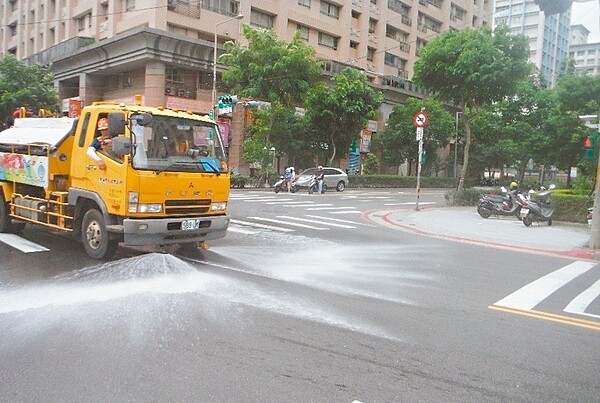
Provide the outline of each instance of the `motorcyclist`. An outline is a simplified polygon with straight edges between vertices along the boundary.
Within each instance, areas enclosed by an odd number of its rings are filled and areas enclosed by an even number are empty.
[[[286,176],[287,188],[288,192],[291,192],[291,188],[293,183],[295,179],[295,171],[293,166],[291,167],[289,167],[289,176],[287,172],[286,171]]]
[[[321,195],[323,193],[323,189],[324,173],[323,167],[320,165],[319,165],[315,174],[315,180],[317,181],[318,187],[318,191]]]
[[[292,172],[290,167],[286,167],[284,173],[284,179],[286,186],[288,192],[290,192],[291,187],[292,173]]]

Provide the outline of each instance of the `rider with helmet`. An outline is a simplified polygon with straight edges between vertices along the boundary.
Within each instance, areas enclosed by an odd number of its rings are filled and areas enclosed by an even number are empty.
[[[318,191],[319,193],[323,193],[323,189],[324,173],[323,167],[320,165],[319,165],[315,174],[315,180],[317,181],[318,187]]]

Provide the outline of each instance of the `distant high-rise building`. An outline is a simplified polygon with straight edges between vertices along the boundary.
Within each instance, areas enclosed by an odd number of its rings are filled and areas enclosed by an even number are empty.
[[[585,26],[579,24],[571,26],[571,34],[569,50],[569,58],[573,59],[576,71],[585,73],[591,75],[600,75],[600,42],[596,43],[588,43],[588,36],[590,32]]]
[[[568,53],[570,15],[570,9],[559,14],[546,15],[533,0],[496,0],[493,22],[495,27],[505,24],[514,34],[522,34],[528,38],[530,49],[529,60],[536,66],[549,87],[555,87],[562,67],[567,58]]]

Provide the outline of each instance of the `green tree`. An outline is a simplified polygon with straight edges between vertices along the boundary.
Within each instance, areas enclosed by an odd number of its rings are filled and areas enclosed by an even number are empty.
[[[5,118],[11,117],[16,108],[23,106],[35,113],[40,109],[44,109],[50,111],[58,111],[58,94],[54,86],[54,78],[49,66],[44,66],[36,64],[31,65],[27,65],[17,59],[12,55],[8,55],[0,59],[0,116]]]
[[[381,153],[383,162],[388,166],[399,166],[406,161],[415,162],[418,156],[418,142],[416,138],[416,128],[413,122],[414,115],[423,108],[429,117],[428,123],[424,130],[424,149],[428,156],[427,164],[432,164],[436,150],[446,145],[450,137],[454,137],[455,118],[443,108],[442,104],[437,99],[420,99],[410,97],[405,104],[396,104],[391,112],[385,130],[373,140],[373,148]]]
[[[560,79],[557,87],[558,97],[561,105],[561,109],[567,111],[576,111],[581,115],[594,114],[598,114],[600,109],[600,76],[569,74],[564,74]]]
[[[368,153],[365,159],[363,170],[364,175],[371,175],[378,174],[380,171],[380,165],[379,160],[375,154],[369,153]]]
[[[278,39],[271,29],[254,28],[244,24],[242,33],[248,41],[248,46],[243,46],[238,42],[225,42],[226,53],[222,55],[219,60],[227,66],[222,78],[230,90],[244,97],[249,97],[279,104],[286,108],[293,108],[302,104],[308,91],[320,77],[322,73],[322,64],[316,60],[316,51],[303,41],[298,31],[290,43]]]
[[[323,152],[328,161],[327,165],[332,165],[335,158],[341,158],[346,155],[353,140],[358,140],[361,130],[365,128],[368,120],[376,117],[380,105],[383,100],[383,95],[370,87],[365,76],[358,70],[351,68],[346,68],[332,78],[332,86],[325,84],[317,85],[309,94],[306,103],[307,108],[306,113],[307,124],[312,137],[315,150]]]
[[[490,28],[469,29],[458,31],[448,31],[434,38],[421,50],[420,59],[415,63],[413,79],[415,83],[434,93],[441,100],[454,103],[462,109],[465,132],[465,139],[463,163],[458,189],[464,189],[464,179],[468,171],[469,151],[472,140],[472,122],[481,112],[482,108],[513,94],[517,83],[526,78],[531,71],[531,66],[527,63],[529,50],[527,40],[524,36],[509,34],[508,28],[501,26],[493,34]]]

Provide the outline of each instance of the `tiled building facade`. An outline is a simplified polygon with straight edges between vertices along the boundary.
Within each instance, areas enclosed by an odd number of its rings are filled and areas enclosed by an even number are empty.
[[[85,105],[97,100],[131,100],[135,94],[142,94],[145,105],[162,105],[206,113],[211,109],[211,95],[213,83],[213,58],[216,35],[219,52],[226,40],[241,40],[241,24],[274,29],[280,39],[289,40],[297,30],[311,47],[315,48],[319,59],[325,62],[325,75],[332,75],[349,65],[364,71],[371,84],[386,95],[378,127],[382,127],[394,104],[409,96],[422,96],[422,92],[410,80],[420,49],[436,34],[450,30],[491,25],[492,0],[7,0],[0,4],[0,56],[13,53],[17,58],[31,62],[51,63],[61,99],[79,98]],[[240,129],[229,116],[224,116],[232,125],[233,142],[230,154],[235,166],[244,166],[239,159]],[[224,67],[217,63],[217,79]],[[217,92],[223,93],[221,82],[217,80]],[[233,17],[243,15],[240,20]]]

